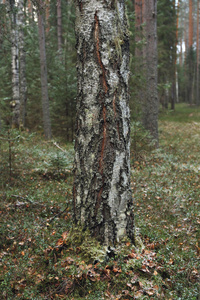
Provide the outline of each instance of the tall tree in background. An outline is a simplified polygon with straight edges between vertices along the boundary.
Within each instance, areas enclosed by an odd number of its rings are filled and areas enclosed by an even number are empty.
[[[43,5],[45,5],[45,19],[46,27],[45,25],[46,29],[46,34],[48,34],[50,29],[50,24],[49,20],[50,14],[50,0],[45,0],[47,1],[43,1]],[[42,0],[40,0],[40,5],[42,2]]]
[[[189,79],[188,86],[188,99],[190,104],[192,104],[193,100],[193,81],[194,73],[193,75],[194,70],[194,66],[193,49],[193,4],[192,0],[189,0],[189,31],[188,42],[189,40],[188,47],[188,75]]]
[[[57,0],[57,31],[58,45],[58,49],[59,53],[61,53],[62,47],[62,15],[61,4],[61,0]]]
[[[111,244],[127,235],[132,240],[134,240],[134,229],[130,183],[130,146],[129,109],[128,105],[129,99],[128,87],[129,73],[129,41],[124,0],[111,1],[97,0],[85,0],[84,2],[76,0],[76,29],[78,62],[77,66],[78,76],[78,89],[76,131],[75,158],[74,205],[74,220],[85,228],[89,228],[92,234],[105,244]]]
[[[135,28],[136,26],[135,35],[135,44],[136,42],[135,51],[135,56],[141,60],[142,54],[143,56],[141,43],[142,37],[142,33],[143,15],[143,0],[136,0],[135,3]]]
[[[197,45],[196,48],[196,62],[197,68],[196,85],[196,104],[199,105],[200,105],[199,92],[199,73],[200,57],[200,49],[199,45],[200,37],[200,29],[199,31],[200,24],[199,11],[200,7],[200,3],[198,0],[197,2],[197,28],[196,45]]]
[[[27,98],[27,90],[26,71],[26,52],[24,48],[24,28],[25,24],[24,9],[24,0],[19,0],[18,3],[18,10],[19,30],[19,61],[20,69],[19,73],[20,77],[20,126],[25,126],[26,104]]]
[[[42,99],[43,122],[44,126],[44,133],[46,138],[49,139],[51,138],[51,124],[49,106],[48,86],[47,77],[47,72],[46,53],[45,40],[44,19],[44,9],[42,0],[39,1],[38,19],[39,39],[40,57],[41,79]]]
[[[144,9],[145,31],[146,43],[144,51],[146,83],[144,94],[143,107],[143,124],[146,130],[147,130],[151,133],[152,137],[155,141],[155,146],[158,147],[158,103],[157,80],[157,0],[146,0],[144,3]]]
[[[18,32],[18,16],[17,9],[15,4],[15,0],[9,0],[10,5],[11,21],[12,31],[11,35],[12,43],[11,51],[12,55],[12,99],[11,103],[12,111],[12,127],[15,128],[19,128],[20,124],[20,99],[19,78],[19,52],[18,37],[19,39]]]

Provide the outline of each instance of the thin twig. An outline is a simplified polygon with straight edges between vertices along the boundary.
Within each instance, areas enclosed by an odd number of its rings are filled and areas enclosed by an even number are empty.
[[[11,195],[11,197],[19,198],[29,202],[29,203],[37,205],[43,206],[45,205],[38,203],[40,202],[34,202],[29,199],[26,197],[25,197],[18,195]]]
[[[67,151],[63,149],[55,142],[53,142],[54,145],[63,152],[66,153],[67,153]]]
[[[66,208],[51,218],[48,222],[49,223],[51,223],[54,219],[62,214],[67,210],[68,206],[67,204],[67,207],[64,207]]]

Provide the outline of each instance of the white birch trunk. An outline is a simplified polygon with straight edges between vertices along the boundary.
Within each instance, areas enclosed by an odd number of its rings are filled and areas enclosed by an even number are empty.
[[[20,101],[19,80],[19,58],[18,37],[18,16],[15,4],[15,0],[11,1],[10,2],[10,7],[12,22],[12,30],[11,34],[12,42],[11,52],[12,60],[12,99],[11,103],[12,113],[12,128],[19,128],[20,124]]]
[[[23,128],[25,125],[26,105],[27,95],[27,91],[26,72],[26,52],[24,48],[24,27],[25,23],[24,12],[24,0],[19,0],[18,5],[18,10],[19,30],[19,52],[20,72],[20,104],[21,108],[20,111],[20,124]]]
[[[125,1],[121,0],[110,1],[100,0],[76,0],[76,28],[78,64],[77,62],[78,78],[77,112],[75,157],[74,206],[74,218],[76,223],[80,223],[85,228],[89,228],[92,234],[104,244],[111,244],[127,235],[133,241],[134,239],[134,229],[132,205],[132,198],[130,186],[130,160],[129,95],[128,91],[129,69],[129,41],[125,11]]]

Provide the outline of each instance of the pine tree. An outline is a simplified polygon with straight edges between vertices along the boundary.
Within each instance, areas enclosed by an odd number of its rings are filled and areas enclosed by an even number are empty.
[[[142,117],[144,128],[149,131],[151,135],[155,142],[155,147],[158,147],[158,105],[157,82],[157,0],[146,0],[144,6],[145,33],[146,40],[146,44],[144,49],[145,67],[144,65],[145,79],[146,81],[144,91],[143,108],[142,106],[143,111],[143,115]]]
[[[50,139],[51,137],[51,124],[49,106],[48,86],[47,77],[47,70],[46,55],[45,38],[44,23],[43,8],[42,1],[40,0],[40,4],[38,14],[38,20],[39,38],[40,58],[41,75],[41,79],[42,99],[43,121],[44,127],[44,132],[46,139]]]

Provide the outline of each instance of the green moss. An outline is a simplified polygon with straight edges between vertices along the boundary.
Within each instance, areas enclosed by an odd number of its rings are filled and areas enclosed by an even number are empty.
[[[86,261],[84,262],[89,263],[92,261],[97,260],[102,261],[105,259],[106,253],[106,248],[103,247],[96,239],[91,237],[89,230],[85,230],[80,226],[75,226],[70,232],[66,241],[66,245],[70,247],[75,248],[79,247],[80,249],[81,257]]]

